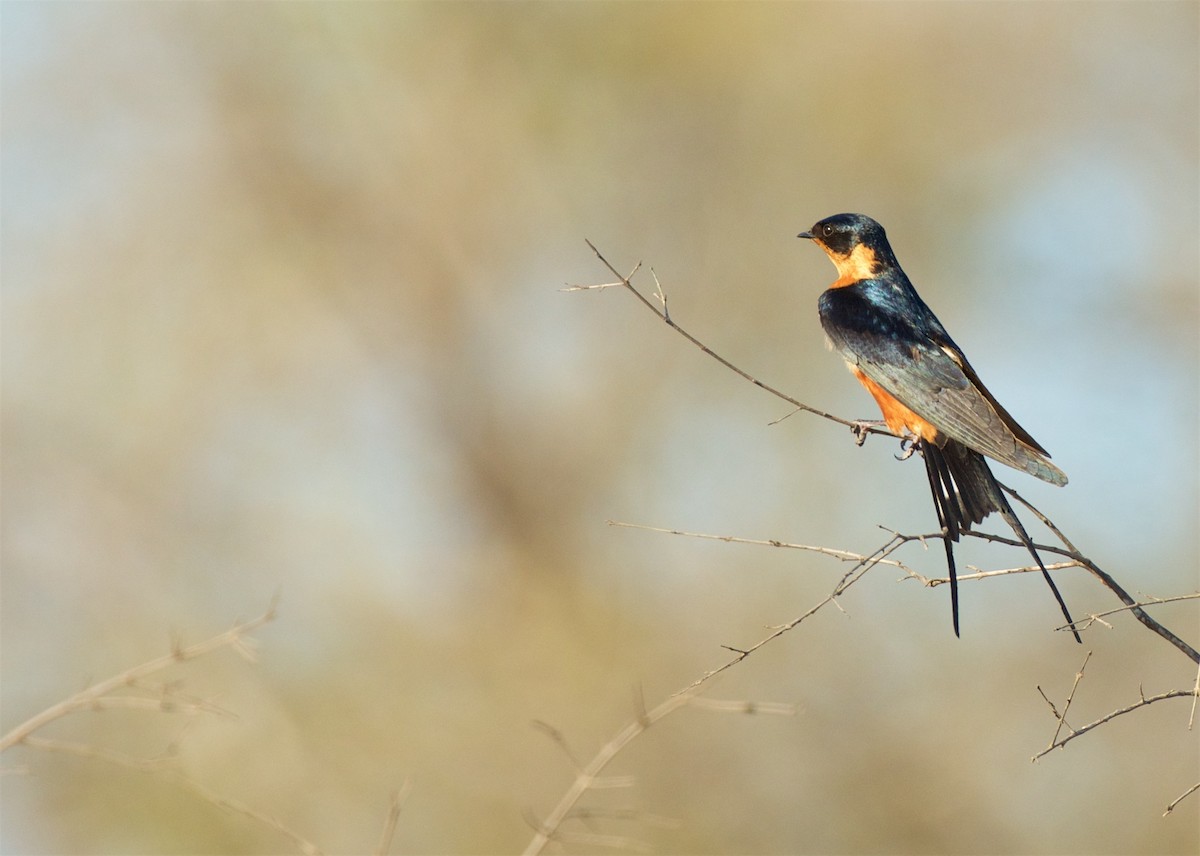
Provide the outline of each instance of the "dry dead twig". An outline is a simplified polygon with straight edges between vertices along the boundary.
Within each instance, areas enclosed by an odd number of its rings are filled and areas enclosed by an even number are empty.
[[[1173,698],[1194,698],[1197,694],[1197,689],[1173,690],[1147,697],[1142,692],[1137,702],[1115,710],[1077,729],[1066,723],[1066,713],[1074,698],[1076,690],[1081,682],[1086,665],[1091,656],[1090,651],[1081,666],[1066,700],[1061,715],[1039,685],[1038,690],[1049,705],[1058,723],[1054,734],[1048,746],[1030,759],[1036,761],[1055,749],[1062,748],[1069,742],[1103,724],[1121,716],[1146,707],[1151,704]],[[1067,728],[1070,733],[1060,737],[1063,727]]]
[[[0,739],[0,752],[27,740],[36,731],[48,724],[77,711],[109,707],[145,705],[149,702],[163,709],[182,704],[207,712],[223,712],[212,702],[162,692],[160,702],[142,697],[109,696],[120,689],[149,687],[146,678],[175,664],[200,657],[224,648],[230,648],[249,660],[254,660],[253,642],[248,635],[253,631],[275,619],[278,597],[272,599],[266,611],[256,618],[236,624],[227,631],[190,646],[182,646],[174,639],[170,652],[91,686],[45,709],[11,730]]]
[[[1163,817],[1165,817],[1173,812],[1177,805],[1193,793],[1200,789],[1200,782],[1197,782],[1169,804],[1163,814]]]
[[[26,736],[21,743],[39,750],[72,755],[86,759],[97,760],[128,769],[158,776],[194,794],[203,800],[232,813],[240,815],[272,830],[291,841],[305,856],[320,856],[322,851],[312,842],[289,827],[276,817],[263,813],[240,801],[223,795],[184,774],[176,765],[177,760],[172,754],[157,758],[143,759],[85,744]]]
[[[390,849],[400,814],[406,801],[412,789],[411,781],[406,779],[401,788],[392,795],[380,840],[374,852],[378,856],[384,856]]]
[[[561,830],[562,823],[570,817],[583,818],[592,815],[575,807],[585,793],[598,787],[627,787],[633,784],[633,776],[602,777],[601,773],[616,756],[647,729],[680,708],[691,705],[721,712],[791,715],[796,711],[793,705],[744,701],[723,701],[697,698],[694,688],[689,687],[667,698],[648,712],[641,701],[640,691],[635,700],[636,716],[605,743],[591,760],[581,766],[568,748],[560,730],[539,721],[535,726],[549,735],[564,751],[576,772],[575,779],[548,815],[541,821],[527,817],[536,834],[522,853],[528,856],[542,853],[550,841],[584,843],[599,846],[621,847],[628,849],[643,849],[640,842],[620,836],[598,836],[588,833],[572,833]]]
[[[604,265],[620,281],[595,285],[579,285],[567,286],[563,291],[578,291],[624,287],[661,320],[704,353],[741,377],[793,406],[798,410],[805,411],[845,426],[860,434],[873,433],[891,436],[889,432],[875,427],[867,427],[860,421],[847,420],[800,401],[758,379],[715,352],[700,340],[680,326],[672,319],[668,310],[666,294],[656,276],[654,298],[663,308],[657,308],[652,300],[640,292],[631,282],[632,278],[642,268],[642,262],[638,263],[628,275],[624,276],[605,258],[590,240],[586,240],[587,245]]]

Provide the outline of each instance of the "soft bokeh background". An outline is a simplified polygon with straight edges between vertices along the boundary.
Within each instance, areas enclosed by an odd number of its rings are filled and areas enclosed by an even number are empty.
[[[907,270],[994,391],[1072,477],[1065,490],[1002,473],[1132,591],[1164,597],[1197,589],[1200,8],[1195,3],[659,5],[3,4],[3,722],[6,729],[87,684],[259,612],[280,592],[280,619],[261,631],[258,665],[222,652],[165,676],[237,713],[236,720],[122,710],[75,715],[44,734],[151,758],[177,742],[185,775],[269,815],[333,853],[375,847],[391,791],[411,781],[394,852],[518,851],[572,779],[570,761],[532,721],[553,724],[585,759],[634,715],[637,692],[652,704],[826,595],[846,567],[823,557],[608,527],[607,519],[871,551],[887,537],[878,527],[928,532],[934,520],[919,462],[895,463],[890,441],[855,448],[846,430],[789,408],[715,364],[619,291],[560,293],[563,285],[611,280],[583,242],[590,237],[620,269],[653,264],[679,322],[747,370],[809,402],[849,417],[873,416],[873,404],[823,345],[814,302],[834,270],[797,232],[835,211],[864,211],[883,221]],[[1146,694],[1192,686],[1193,664],[1122,614],[1074,646],[1042,581],[1028,574],[963,585],[963,640],[952,638],[947,595],[878,568],[830,608],[712,683],[710,697],[796,703],[789,719],[681,710],[633,743],[609,770],[637,782],[583,800],[675,819],[572,821],[565,829],[631,837],[664,852],[1197,852],[1197,796],[1164,820],[1163,807],[1200,777],[1187,700],[1163,703],[1115,722],[1031,765],[1056,724],[1036,687],[1061,703],[1087,650],[1095,651],[1070,712],[1076,726]],[[19,746],[3,757],[4,853],[284,852],[288,840],[153,776]],[[1078,570],[1059,577],[1077,617],[1119,604]],[[1200,623],[1194,600],[1154,611],[1195,645]],[[996,568],[1024,562],[1018,550],[964,545],[961,561]],[[941,549],[904,553],[922,573],[941,573]]]

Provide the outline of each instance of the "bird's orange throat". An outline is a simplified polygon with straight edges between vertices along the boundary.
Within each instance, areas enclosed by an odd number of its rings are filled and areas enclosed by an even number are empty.
[[[838,271],[839,277],[830,287],[837,288],[852,285],[861,280],[872,278],[882,267],[873,248],[865,244],[859,243],[847,254],[836,253],[821,245]]]

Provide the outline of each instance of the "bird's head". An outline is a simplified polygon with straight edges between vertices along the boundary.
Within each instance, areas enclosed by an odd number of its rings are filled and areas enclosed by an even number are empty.
[[[798,237],[810,239],[825,251],[839,272],[839,282],[846,284],[873,276],[886,266],[897,264],[882,226],[871,218],[860,214],[844,213],[831,216],[819,221],[808,231],[800,233]]]

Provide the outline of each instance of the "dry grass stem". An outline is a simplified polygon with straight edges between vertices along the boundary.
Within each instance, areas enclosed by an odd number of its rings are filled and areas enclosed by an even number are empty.
[[[699,699],[692,689],[688,688],[670,696],[649,711],[642,706],[640,689],[635,698],[635,717],[600,748],[594,757],[581,767],[570,752],[566,752],[576,771],[575,779],[545,819],[538,821],[532,817],[527,817],[536,834],[523,852],[528,856],[541,853],[551,841],[637,849],[643,846],[634,840],[619,836],[603,836],[565,832],[560,827],[567,818],[584,819],[597,816],[596,811],[576,808],[578,801],[587,791],[602,787],[627,787],[634,784],[634,776],[601,777],[601,773],[616,756],[647,729],[682,707],[692,705],[719,712],[789,714],[794,712],[794,707],[775,703]],[[540,722],[534,726],[547,734],[562,748],[566,749],[566,743],[558,729]]]
[[[204,656],[224,648],[230,648],[244,655],[252,651],[247,635],[276,617],[277,597],[272,599],[266,611],[256,618],[238,624],[222,633],[190,646],[182,646],[174,639],[169,653],[127,670],[91,686],[44,710],[12,729],[0,739],[0,752],[26,740],[33,733],[51,722],[78,711],[120,705],[135,706],[136,702],[116,702],[110,694],[122,689],[136,689],[149,686],[144,679],[175,664]],[[184,704],[206,712],[225,713],[212,702],[185,698]]]
[[[177,766],[177,759],[172,755],[149,759],[142,759],[109,750],[101,749],[85,744],[27,736],[22,742],[26,745],[43,751],[63,753],[92,760],[97,760],[132,770],[154,775],[192,793],[205,801],[234,814],[240,815],[272,830],[291,841],[305,856],[320,856],[321,850],[312,842],[292,829],[277,818],[263,813],[238,800],[224,796],[182,773]]]
[[[393,793],[390,801],[389,808],[379,842],[374,852],[376,856],[385,856],[390,849],[398,822],[403,806],[412,790],[411,780],[406,780],[398,791]]]

